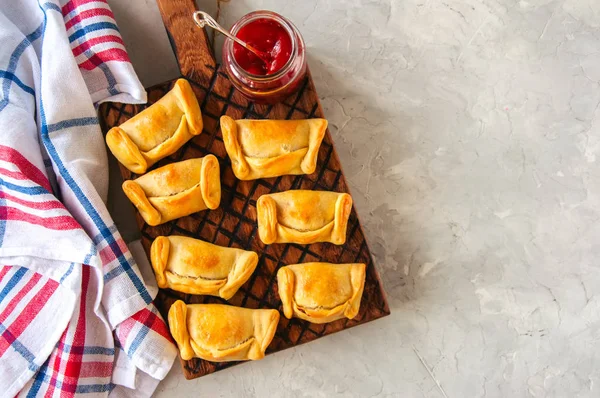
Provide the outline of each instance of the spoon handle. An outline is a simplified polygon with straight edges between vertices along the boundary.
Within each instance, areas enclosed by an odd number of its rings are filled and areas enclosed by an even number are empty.
[[[228,31],[219,25],[208,13],[201,11],[196,11],[193,15],[193,19],[198,26],[202,28],[207,25],[229,38],[253,53],[259,57],[259,58],[264,59],[269,55],[262,51],[258,50],[241,40],[234,36]]]

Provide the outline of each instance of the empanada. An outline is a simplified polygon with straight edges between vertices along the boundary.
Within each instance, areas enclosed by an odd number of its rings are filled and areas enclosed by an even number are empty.
[[[276,330],[280,316],[278,310],[268,309],[250,309],[218,304],[186,304],[179,299],[171,307],[168,314],[168,321],[171,333],[178,345],[182,360],[188,360],[196,357],[211,361],[218,362],[262,359],[268,346],[272,340]]]
[[[234,248],[217,246],[207,242],[183,236],[159,236],[154,241],[151,247],[151,263],[156,275],[157,283],[160,288],[168,288],[190,294],[218,296],[225,299],[230,299],[237,291],[242,284],[246,282],[257,266],[258,256],[255,252]]]
[[[119,126],[111,128],[106,136],[106,142],[113,155],[128,169],[137,174],[143,174],[151,166],[159,160],[175,152],[192,137],[202,132],[203,124],[201,113],[196,97],[189,83],[183,79],[179,79],[170,91],[155,103]]]
[[[277,275],[279,295],[282,301],[284,314],[289,320],[292,316],[315,323],[328,323],[346,317],[350,319],[354,318],[358,312],[363,291],[366,273],[366,265],[361,263],[347,264],[335,264],[314,262],[285,266],[279,269]]]
[[[291,190],[278,193],[262,195],[257,202],[257,210],[258,230],[260,238],[264,244],[279,243],[292,243],[307,244],[319,242],[329,242],[339,245],[344,244],[346,237],[346,232],[348,220],[352,207],[352,199],[349,194],[324,191],[298,190]]]
[[[126,195],[139,211],[146,223],[153,226],[206,209],[215,209],[220,205],[221,192],[219,163],[216,157],[212,155],[208,155],[202,158],[191,159],[166,165],[150,172],[134,180],[128,180],[123,183],[122,188]]]
[[[289,120],[235,120],[228,116],[222,116],[220,120],[222,134],[226,150],[231,160],[233,171],[236,177],[241,180],[250,180],[288,175],[310,174],[315,171],[318,152],[327,127],[327,120],[323,119]]]

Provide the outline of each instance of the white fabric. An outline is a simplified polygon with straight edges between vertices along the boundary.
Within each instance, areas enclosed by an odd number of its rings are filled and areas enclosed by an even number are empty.
[[[0,165],[0,191],[3,196],[0,207],[0,264],[13,266],[0,282],[0,291],[6,291],[6,297],[0,301],[0,313],[9,314],[2,322],[3,328],[18,328],[18,317],[24,307],[35,308],[26,326],[7,350],[0,352],[0,395],[35,394],[58,397],[66,384],[77,385],[77,392],[91,392],[136,395],[134,390],[111,388],[111,374],[80,374],[75,382],[65,373],[64,364],[72,359],[67,347],[98,347],[110,353],[99,359],[95,353],[80,355],[79,364],[93,370],[96,360],[108,361],[110,370],[115,359],[115,335],[128,354],[116,359],[115,373],[124,368],[123,375],[113,374],[112,379],[150,394],[172,365],[176,352],[152,303],[157,289],[147,290],[133,258],[120,236],[105,206],[108,187],[108,166],[105,145],[96,117],[95,103],[110,100],[145,103],[145,93],[129,62],[110,62],[107,66],[118,83],[106,89],[106,74],[98,68],[84,73],[80,68],[73,53],[61,11],[67,1],[49,0],[0,0],[0,71],[13,71],[0,75],[0,146],[17,155]],[[149,326],[134,317],[145,311],[153,323]],[[20,297],[19,292],[28,282],[32,292]],[[17,343],[26,348],[26,354],[18,350]],[[27,160],[19,163],[17,154]],[[22,165],[28,162],[34,166],[28,168]],[[19,278],[17,285],[10,282]]]

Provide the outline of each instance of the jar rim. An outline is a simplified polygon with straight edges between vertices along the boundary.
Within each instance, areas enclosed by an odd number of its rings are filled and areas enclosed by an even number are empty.
[[[230,33],[235,36],[241,28],[251,22],[261,19],[271,19],[276,21],[283,27],[290,38],[292,49],[289,58],[282,68],[275,73],[270,75],[258,75],[247,72],[237,61],[233,53],[233,40],[226,38],[225,43],[229,52],[232,54],[231,59],[233,65],[238,72],[255,81],[266,82],[274,81],[289,72],[294,62],[294,57],[297,53],[298,47],[296,40],[303,40],[301,36],[297,33],[297,29],[291,22],[281,15],[272,11],[266,10],[259,10],[248,13],[241,18],[231,27]]]

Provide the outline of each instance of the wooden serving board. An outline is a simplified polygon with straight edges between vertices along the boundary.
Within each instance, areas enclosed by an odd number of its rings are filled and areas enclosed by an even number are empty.
[[[359,315],[353,320],[342,320],[320,325],[297,319],[288,320],[282,314],[276,334],[267,351],[271,353],[314,340],[320,337],[388,315],[390,311],[362,229],[354,208],[349,219],[346,244],[341,246],[325,243],[307,245],[291,244],[264,245],[257,235],[256,202],[260,195],[292,189],[305,189],[349,192],[331,136],[328,130],[319,151],[316,173],[304,176],[289,176],[251,181],[240,181],[234,177],[219,128],[219,116],[226,114],[234,118],[281,119],[300,119],[324,116],[312,79],[309,72],[298,92],[275,106],[258,105],[248,101],[233,87],[223,69],[216,64],[206,33],[194,25],[191,16],[195,8],[193,0],[158,0],[161,13],[179,63],[181,72],[191,83],[202,110],[204,130],[173,155],[159,162],[153,169],[172,162],[213,154],[219,159],[221,171],[222,197],[218,210],[200,212],[156,227],[148,226],[138,213],[137,220],[141,232],[143,245],[148,255],[152,241],[158,236],[183,235],[197,238],[220,245],[252,250],[259,254],[259,263],[253,275],[228,302],[217,297],[189,295],[165,289],[159,292],[156,303],[165,319],[171,304],[180,298],[188,303],[222,303],[251,308],[270,308],[282,310],[277,288],[276,273],[281,266],[296,263],[319,261],[338,263],[366,262],[367,274]],[[163,96],[174,85],[173,81],[148,88],[148,105],[102,104],[99,113],[104,132],[124,122]],[[235,362],[215,363],[197,359],[181,362],[187,379],[199,377],[233,365]],[[124,180],[138,177],[121,165],[120,169]]]

